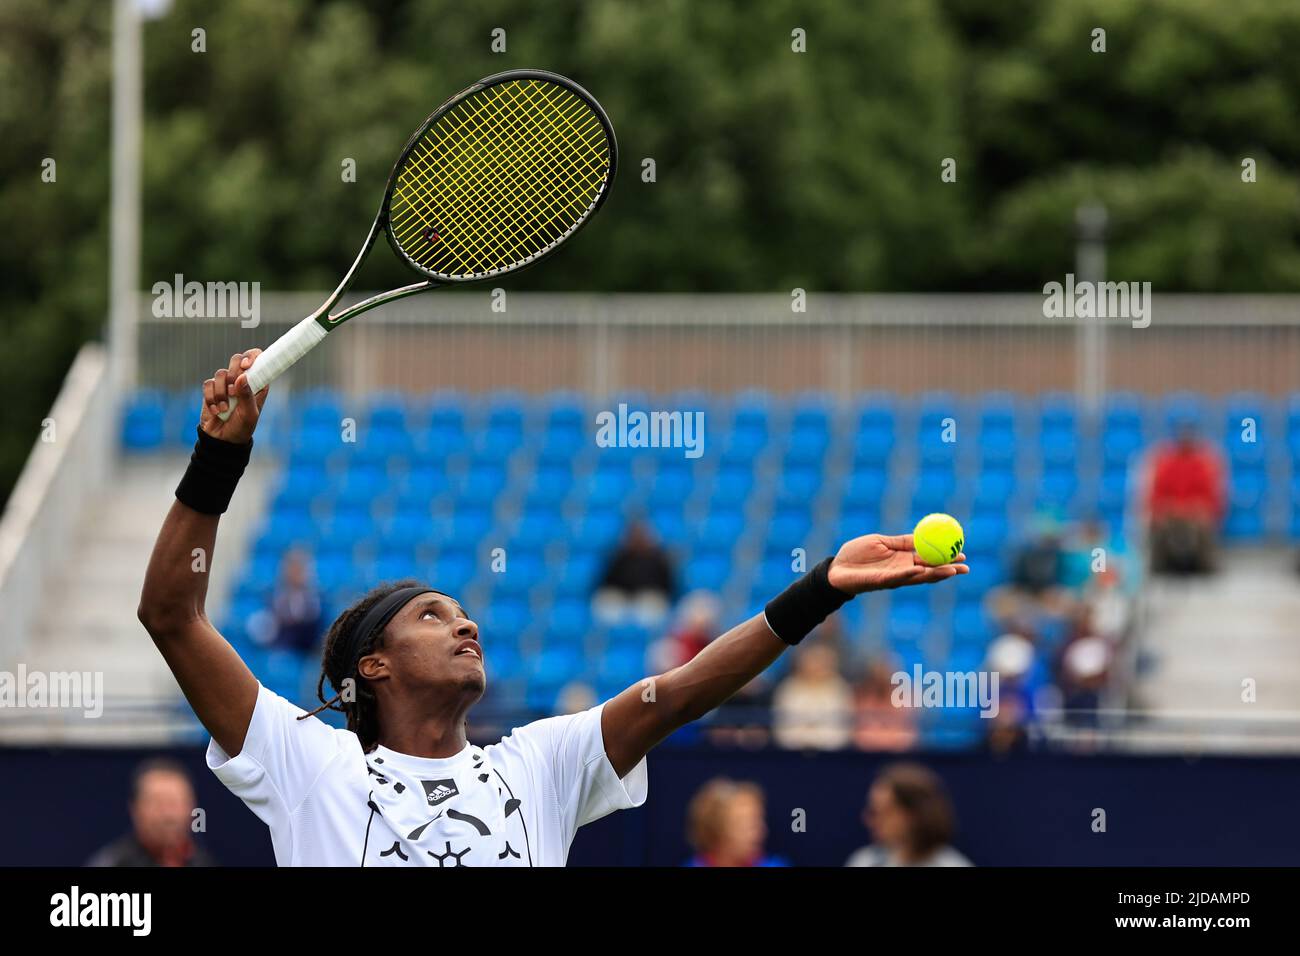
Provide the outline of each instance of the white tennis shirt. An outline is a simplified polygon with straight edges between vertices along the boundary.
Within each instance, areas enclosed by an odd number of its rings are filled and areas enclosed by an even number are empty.
[[[516,729],[497,744],[483,747],[468,745],[455,756],[437,759],[405,755],[380,746],[366,755],[356,735],[315,718],[297,719],[305,711],[261,686],[242,751],[232,759],[212,740],[207,751],[208,768],[269,827],[278,866],[563,866],[577,828],[617,810],[641,806],[648,791],[645,759],[620,780],[606,756],[601,728],[601,705],[574,715],[546,718]]]

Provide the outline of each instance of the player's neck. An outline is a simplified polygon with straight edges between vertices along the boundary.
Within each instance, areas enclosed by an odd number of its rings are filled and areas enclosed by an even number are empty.
[[[467,744],[465,714],[464,710],[451,713],[429,714],[418,714],[390,721],[386,720],[378,742],[387,749],[410,756],[430,758],[445,758],[454,756],[462,751]]]

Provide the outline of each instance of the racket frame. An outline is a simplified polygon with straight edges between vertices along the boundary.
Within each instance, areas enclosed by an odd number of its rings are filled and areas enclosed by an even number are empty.
[[[545,258],[570,239],[587,224],[607,199],[617,173],[618,149],[614,129],[604,109],[588,91],[568,78],[548,71],[529,69],[517,69],[494,74],[480,80],[451,97],[430,114],[409,138],[394,164],[386,183],[381,204],[365,241],[354,261],[335,290],[317,310],[302,320],[273,342],[249,371],[249,382],[255,394],[285,371],[323,339],[324,335],[350,319],[387,303],[453,284],[476,282],[519,271]],[[400,173],[411,152],[436,122],[471,95],[498,84],[529,79],[544,81],[564,88],[582,100],[598,119],[606,135],[609,149],[609,172],[592,206],[569,232],[548,248],[515,264],[472,276],[458,277],[431,272],[409,257],[393,234],[389,215],[393,191]],[[383,292],[353,304],[336,313],[330,312],[347,291],[373,247],[381,230],[386,234],[390,246],[402,263],[429,279]],[[230,395],[228,410],[218,416],[226,421],[233,412],[237,397]]]

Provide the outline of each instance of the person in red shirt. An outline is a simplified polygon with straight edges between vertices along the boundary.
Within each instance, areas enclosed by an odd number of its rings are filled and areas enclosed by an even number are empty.
[[[1193,425],[1182,424],[1174,440],[1157,448],[1153,456],[1147,505],[1149,514],[1153,569],[1157,573],[1208,573],[1215,568],[1218,536],[1225,510],[1225,478],[1221,459],[1211,446],[1198,438]]]

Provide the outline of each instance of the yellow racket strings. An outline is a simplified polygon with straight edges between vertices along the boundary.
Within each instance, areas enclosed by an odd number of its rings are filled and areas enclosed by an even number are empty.
[[[521,264],[554,247],[576,228],[593,208],[610,173],[610,143],[599,117],[579,95],[545,80],[526,79],[503,82],[471,95],[440,117],[412,149],[398,175],[390,206],[391,229],[400,247],[414,261],[435,274],[459,277],[480,276]]]

